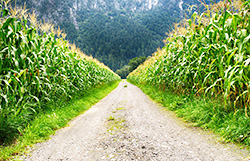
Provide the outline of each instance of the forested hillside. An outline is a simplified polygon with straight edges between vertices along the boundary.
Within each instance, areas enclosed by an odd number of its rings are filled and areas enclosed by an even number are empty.
[[[182,1],[176,0],[123,0],[118,1],[116,0],[97,0],[93,1],[87,0],[66,0],[60,1],[40,0],[17,0],[17,6],[26,3],[29,12],[35,11],[38,15],[38,19],[42,20],[49,21],[65,30],[67,37],[66,39],[80,47],[82,51],[88,55],[91,55],[107,65],[114,71],[122,67],[129,62],[129,60],[137,56],[149,56],[159,47],[163,47],[164,43],[161,41],[166,37],[165,33],[171,30],[174,22],[177,22],[184,17],[184,10],[193,4],[199,4],[199,2],[195,0],[186,0]]]

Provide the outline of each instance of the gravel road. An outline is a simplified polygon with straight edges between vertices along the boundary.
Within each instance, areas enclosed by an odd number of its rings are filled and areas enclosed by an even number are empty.
[[[159,106],[148,98],[139,88],[123,80],[117,88],[106,97],[83,114],[70,123],[68,127],[58,130],[56,134],[48,141],[44,143],[37,144],[35,150],[23,160],[32,161],[44,161],[48,160],[57,161],[61,160],[82,161],[118,160],[167,161],[169,160],[174,161],[190,160],[195,161],[213,161],[217,160],[219,161],[248,160],[250,152],[244,149],[240,149],[231,144],[222,144],[218,142],[218,138],[214,135],[196,128],[192,128],[178,119],[174,117],[173,113],[164,111],[162,107]]]

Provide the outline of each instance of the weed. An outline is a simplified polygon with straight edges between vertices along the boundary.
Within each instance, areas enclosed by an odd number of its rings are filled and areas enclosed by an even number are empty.
[[[108,121],[112,121],[115,120],[115,117],[111,116],[108,118]]]
[[[123,108],[125,107],[123,107],[116,108],[117,111],[125,109]]]
[[[110,116],[108,119],[109,123],[108,121],[108,130],[107,130],[110,134],[114,135],[113,134],[119,131],[124,128],[126,127],[124,127],[125,119],[123,118],[115,118],[114,116]]]

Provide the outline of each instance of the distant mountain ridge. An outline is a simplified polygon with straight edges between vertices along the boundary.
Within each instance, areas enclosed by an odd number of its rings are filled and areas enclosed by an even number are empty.
[[[119,69],[120,68],[129,62],[129,60],[137,56],[149,56],[159,47],[164,45],[162,41],[166,36],[165,33],[171,30],[174,22],[178,22],[184,15],[184,10],[190,5],[200,3],[195,0],[16,0],[17,5],[21,5],[25,3],[30,12],[35,11],[38,16],[38,19],[48,21],[64,29],[67,34],[67,39],[71,42],[75,43],[84,52],[88,55],[91,55],[103,62],[113,70]]]
[[[87,0],[75,0],[75,2],[73,2],[73,6],[76,10],[79,9],[83,8],[94,9],[98,9],[109,10],[108,7],[112,6],[117,10],[121,10],[125,9],[127,10],[136,11],[149,10],[156,6],[160,4],[159,0],[128,0],[124,1],[120,0],[111,0],[107,1],[103,0],[91,0],[93,1]]]

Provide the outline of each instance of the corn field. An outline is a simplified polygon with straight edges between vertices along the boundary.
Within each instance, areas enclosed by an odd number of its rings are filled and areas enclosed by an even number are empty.
[[[129,75],[128,79],[133,82],[145,84],[157,85],[163,90],[167,89],[177,93],[181,93],[196,96],[207,96],[215,98],[221,99],[228,111],[236,111],[240,109],[244,109],[247,118],[249,114],[250,96],[250,6],[249,1],[244,1],[234,0],[236,1],[222,2],[209,6],[205,5],[207,10],[199,16],[195,11],[190,20],[176,25],[175,30],[171,32],[166,40],[166,44],[164,48],[159,50],[148,60]]]
[[[121,78],[108,68],[96,60],[85,55],[73,45],[64,40],[66,35],[59,29],[55,30],[53,25],[38,22],[35,15],[26,13],[25,8],[18,9],[9,7],[6,1],[1,1],[0,8],[1,10],[0,17],[0,144],[9,139],[25,127],[27,123],[33,119],[37,112],[48,110],[46,104],[52,102],[61,98],[65,98],[69,99],[80,91],[85,91],[93,87],[118,80]]]

